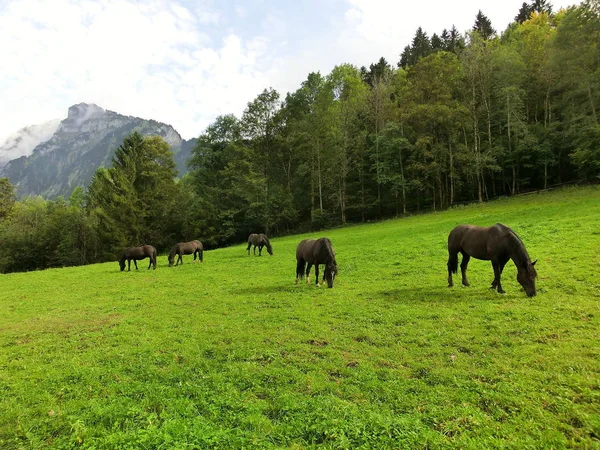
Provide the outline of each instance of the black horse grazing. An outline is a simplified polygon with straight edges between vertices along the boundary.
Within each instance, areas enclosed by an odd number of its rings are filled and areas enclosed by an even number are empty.
[[[513,230],[501,223],[490,227],[482,227],[470,225],[459,225],[450,232],[448,239],[448,279],[449,287],[453,287],[452,273],[457,273],[458,263],[458,252],[462,254],[461,268],[463,285],[469,286],[466,274],[468,263],[471,257],[482,260],[491,260],[494,272],[494,278],[491,287],[500,293],[504,293],[500,280],[503,269],[508,260],[512,259],[518,271],[517,280],[525,290],[527,295],[531,297],[536,295],[535,279],[537,275],[535,267],[537,260],[532,263],[523,243]]]
[[[333,288],[334,279],[337,274],[337,265],[335,257],[335,253],[329,238],[321,238],[319,239],[309,239],[301,241],[298,246],[296,252],[297,263],[296,276],[296,285],[298,280],[304,276],[305,264],[306,266],[306,283],[310,284],[309,276],[311,268],[314,264],[315,268],[316,286],[320,286],[319,281],[319,264],[325,264],[323,282],[327,281],[328,288]]]
[[[179,263],[183,264],[182,255],[194,254],[194,261],[196,261],[196,256],[198,256],[198,261],[203,263],[203,246],[201,242],[197,240],[194,240],[189,242],[181,242],[174,245],[171,250],[168,256],[169,267],[173,266],[175,255],[178,255],[178,259],[175,266],[179,265]]]
[[[248,244],[247,251],[249,256],[250,252],[250,246],[254,246],[253,250],[255,256],[256,247],[260,248],[259,249],[259,256],[261,256],[262,248],[266,246],[267,252],[271,255],[273,255],[273,252],[271,244],[269,240],[265,234],[250,234],[248,240]]]
[[[130,271],[130,264],[133,259],[136,270],[138,269],[137,260],[141,260],[147,258],[151,259],[148,268],[149,270],[152,265],[155,270],[156,268],[156,261],[157,253],[156,248],[150,245],[145,245],[138,247],[131,247],[124,250],[119,259],[120,270],[123,271],[125,268],[125,260],[128,264],[128,271]]]

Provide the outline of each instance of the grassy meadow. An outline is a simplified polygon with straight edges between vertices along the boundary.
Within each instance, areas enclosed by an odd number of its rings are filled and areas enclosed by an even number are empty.
[[[166,255],[159,256],[157,271],[147,271],[147,259],[141,262],[139,271],[119,272],[118,262],[0,276],[0,449],[86,448],[107,449],[280,448],[600,448],[600,187],[586,187],[524,196],[402,219],[313,233],[311,237],[328,236],[336,251],[339,270],[334,289],[295,283],[295,245],[307,235],[273,239],[274,256],[247,256],[244,245],[205,252],[204,264],[194,264],[188,255],[183,266],[168,268]],[[469,266],[470,288],[461,287],[459,274],[452,289],[447,287],[446,241],[449,231],[459,223],[490,225],[498,221],[512,227],[523,240],[532,259],[538,259],[538,296],[528,299],[517,282],[515,265],[510,261],[503,272],[504,296],[489,289],[493,275],[491,263],[472,259]]]

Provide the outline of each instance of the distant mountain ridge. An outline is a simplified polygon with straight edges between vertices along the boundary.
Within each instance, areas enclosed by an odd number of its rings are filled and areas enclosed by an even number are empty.
[[[170,125],[155,121],[131,116],[126,116],[102,108],[94,104],[80,103],[69,108],[67,118],[57,124],[55,120],[39,126],[26,127],[15,134],[0,148],[0,177],[7,177],[17,188],[17,194],[19,198],[32,195],[40,195],[51,200],[60,196],[68,197],[76,187],[88,185],[97,168],[109,166],[114,153],[125,137],[135,131],[145,135],[159,135],[171,146],[179,174],[183,174],[187,171],[186,162],[190,158],[196,139],[187,141],[182,139],[178,132]],[[24,155],[9,161],[1,168],[8,156],[19,152]],[[35,146],[32,150],[26,146]]]

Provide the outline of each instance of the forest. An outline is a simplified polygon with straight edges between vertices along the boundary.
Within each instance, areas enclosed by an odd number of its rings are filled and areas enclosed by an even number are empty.
[[[397,63],[380,59],[366,68],[341,63],[328,74],[310,73],[298,89],[283,96],[270,87],[251,100],[240,118],[232,114],[218,117],[199,137],[185,176],[178,180],[169,146],[159,137],[144,137],[135,131],[116,150],[110,167],[98,169],[88,188],[77,188],[69,199],[49,201],[37,196],[16,201],[14,188],[7,179],[0,179],[0,273],[112,261],[124,247],[151,243],[163,252],[180,240],[200,239],[208,249],[244,241],[252,231],[275,236],[448,208],[462,203],[478,202],[571,182],[596,183],[600,176],[600,46],[600,0],[592,0],[555,12],[545,0],[523,4],[508,28],[499,33],[481,10],[471,30],[462,34],[453,26],[431,34],[419,27],[410,45],[399,51]]]

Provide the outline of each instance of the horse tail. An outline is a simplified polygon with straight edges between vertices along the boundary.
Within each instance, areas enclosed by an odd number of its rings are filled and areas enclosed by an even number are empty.
[[[451,253],[449,257],[447,265],[450,272],[456,274],[458,269],[458,253],[454,253],[454,254]]]

